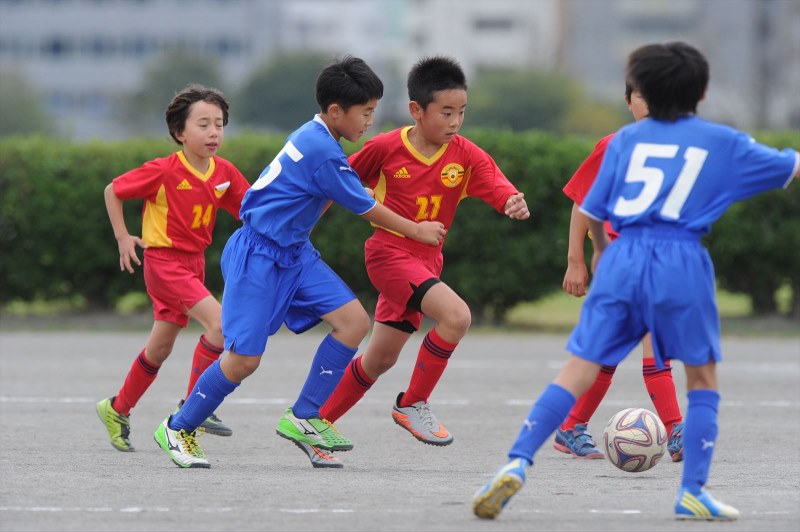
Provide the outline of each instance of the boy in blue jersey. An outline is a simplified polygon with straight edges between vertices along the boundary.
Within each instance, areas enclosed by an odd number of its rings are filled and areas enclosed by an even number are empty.
[[[319,408],[333,390],[370,327],[370,317],[345,283],[327,266],[309,240],[309,234],[330,201],[336,202],[360,217],[427,244],[438,245],[446,232],[441,222],[415,222],[396,215],[368,194],[351,168],[338,139],[344,138],[354,143],[371,126],[375,109],[384,89],[382,82],[363,60],[348,56],[323,69],[316,82],[316,96],[321,112],[289,136],[287,142],[244,196],[240,215],[243,225],[227,241],[221,261],[225,284],[222,302],[222,327],[227,354],[203,373],[181,409],[163,421],[155,433],[155,440],[179,467],[211,467],[196,439],[196,429],[246,377],[257,369],[269,338],[284,324],[298,335],[324,320],[332,329],[317,349],[306,381],[295,404],[284,413],[277,432],[310,452],[313,447],[325,450],[350,450],[353,444],[319,416]]]
[[[473,512],[480,518],[495,518],[525,481],[525,473],[538,449],[565,418],[576,400],[590,387],[602,365],[617,365],[649,330],[658,366],[673,357],[683,361],[686,371],[688,406],[685,417],[683,475],[674,511],[678,519],[733,520],[740,514],[736,509],[713,499],[705,489],[717,434],[718,388],[715,364],[721,360],[719,322],[715,299],[713,262],[699,240],[731,204],[767,190],[784,187],[800,172],[800,154],[790,149],[780,151],[755,143],[749,136],[728,127],[705,121],[693,115],[708,83],[708,63],[700,52],[683,42],[647,45],[634,51],[629,58],[626,81],[643,95],[649,109],[649,118],[622,128],[610,142],[595,183],[580,210],[589,217],[595,251],[592,263],[595,276],[578,323],[566,347],[573,355],[559,374],[534,403],[509,454],[509,460],[473,498]],[[620,236],[611,246],[602,221],[609,220]]]

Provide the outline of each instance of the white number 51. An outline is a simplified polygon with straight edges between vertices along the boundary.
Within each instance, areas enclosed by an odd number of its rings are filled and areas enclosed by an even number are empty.
[[[613,209],[614,214],[621,217],[638,215],[646,210],[656,198],[662,186],[664,179],[664,174],[661,169],[645,166],[649,157],[671,159],[676,157],[679,145],[668,145],[641,143],[636,145],[633,151],[625,178],[626,182],[633,183],[640,182],[644,184],[639,195],[631,199],[619,198]],[[681,210],[693,187],[707,157],[709,151],[695,147],[689,147],[684,154],[684,164],[660,211],[661,215],[666,218],[675,220],[679,219]]]

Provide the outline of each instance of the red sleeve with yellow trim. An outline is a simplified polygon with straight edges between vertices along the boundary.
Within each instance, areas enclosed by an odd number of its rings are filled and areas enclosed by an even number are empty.
[[[462,150],[466,153],[470,162],[466,195],[480,198],[502,214],[506,203],[511,196],[519,193],[518,189],[508,180],[491,156],[466,138],[458,136],[459,143],[463,144]]]

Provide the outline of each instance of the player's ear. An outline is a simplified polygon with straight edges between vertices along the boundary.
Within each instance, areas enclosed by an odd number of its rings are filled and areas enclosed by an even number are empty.
[[[337,103],[332,103],[327,107],[326,113],[333,118],[339,118],[343,111],[341,105]]]
[[[421,106],[417,102],[413,100],[409,102],[409,111],[411,115],[415,120],[419,119],[421,115],[423,110]]]

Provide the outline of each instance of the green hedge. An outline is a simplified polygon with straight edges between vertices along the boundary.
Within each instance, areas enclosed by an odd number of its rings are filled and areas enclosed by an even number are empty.
[[[80,294],[93,308],[110,308],[122,294],[145,291],[140,270],[133,275],[119,272],[117,248],[103,202],[103,189],[116,175],[178,149],[166,139],[79,144],[37,137],[3,139],[0,145],[0,303],[67,298]],[[466,199],[460,208],[445,245],[445,278],[467,301],[478,319],[487,316],[501,321],[506,310],[521,302],[532,301],[559,290],[565,269],[570,203],[560,189],[592,148],[596,139],[564,137],[538,132],[519,133],[473,129],[465,134],[493,156],[505,173],[526,196],[533,218],[522,222],[509,220],[475,198]],[[788,283],[794,290],[793,310],[800,316],[800,214],[800,189],[796,184],[787,191],[776,191],[734,206],[717,224],[708,242],[722,287],[751,296],[756,311],[774,311],[774,289]],[[376,297],[363,266],[363,242],[371,232],[368,224],[336,206],[325,215],[311,236],[327,261],[355,291],[369,309]],[[227,139],[221,155],[236,164],[251,183],[283,144],[284,135],[245,135]],[[208,285],[217,295],[223,290],[218,261],[225,242],[238,223],[222,212],[217,221],[213,243],[207,252]],[[761,134],[759,140],[780,147],[789,146],[800,149],[800,132]],[[127,202],[125,211],[129,230],[138,234],[141,224],[141,202]],[[351,152],[359,146],[345,143]]]

